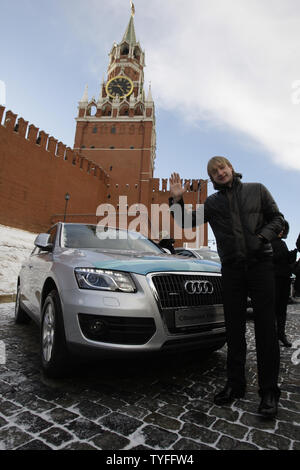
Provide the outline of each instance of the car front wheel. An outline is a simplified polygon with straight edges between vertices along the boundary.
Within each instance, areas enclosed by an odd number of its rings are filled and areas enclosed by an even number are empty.
[[[58,292],[55,290],[49,293],[45,301],[42,311],[41,336],[41,358],[43,370],[46,376],[53,378],[58,378],[64,376],[68,365],[69,357],[66,342],[62,312],[61,304]]]

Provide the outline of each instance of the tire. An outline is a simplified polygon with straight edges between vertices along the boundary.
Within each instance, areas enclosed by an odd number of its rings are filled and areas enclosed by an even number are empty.
[[[45,375],[50,378],[60,378],[65,376],[69,362],[69,355],[66,342],[61,304],[58,292],[53,289],[48,295],[44,303],[42,311],[42,317],[40,338],[41,358],[42,368]]]
[[[27,324],[30,322],[30,318],[24,309],[22,308],[20,300],[20,286],[18,283],[17,289],[15,305],[15,317],[14,315],[15,323],[18,324]]]

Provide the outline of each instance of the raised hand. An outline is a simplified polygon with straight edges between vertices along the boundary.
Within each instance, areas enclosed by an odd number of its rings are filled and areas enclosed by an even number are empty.
[[[186,182],[186,183],[182,188],[182,184],[181,179],[179,174],[174,172],[171,176],[169,180],[170,182],[170,196],[173,197],[174,201],[175,202],[179,201],[187,190],[190,182]]]

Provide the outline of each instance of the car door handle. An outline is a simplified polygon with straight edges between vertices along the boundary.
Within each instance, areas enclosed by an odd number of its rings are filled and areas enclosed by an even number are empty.
[[[33,265],[30,265],[28,266],[30,270],[31,269],[33,268]]]

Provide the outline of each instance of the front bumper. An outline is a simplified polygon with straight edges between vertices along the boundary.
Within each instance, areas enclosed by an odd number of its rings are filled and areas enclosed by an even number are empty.
[[[225,329],[223,321],[214,324],[204,325],[195,333],[193,328],[181,329],[177,332],[170,329],[164,315],[159,309],[153,286],[147,277],[142,275],[134,275],[134,280],[138,289],[136,293],[126,293],[88,290],[80,289],[64,290],[61,296],[64,320],[66,339],[69,346],[73,351],[77,350],[83,353],[109,353],[152,352],[193,349],[202,347],[206,349],[213,348],[223,344],[225,340]]]

